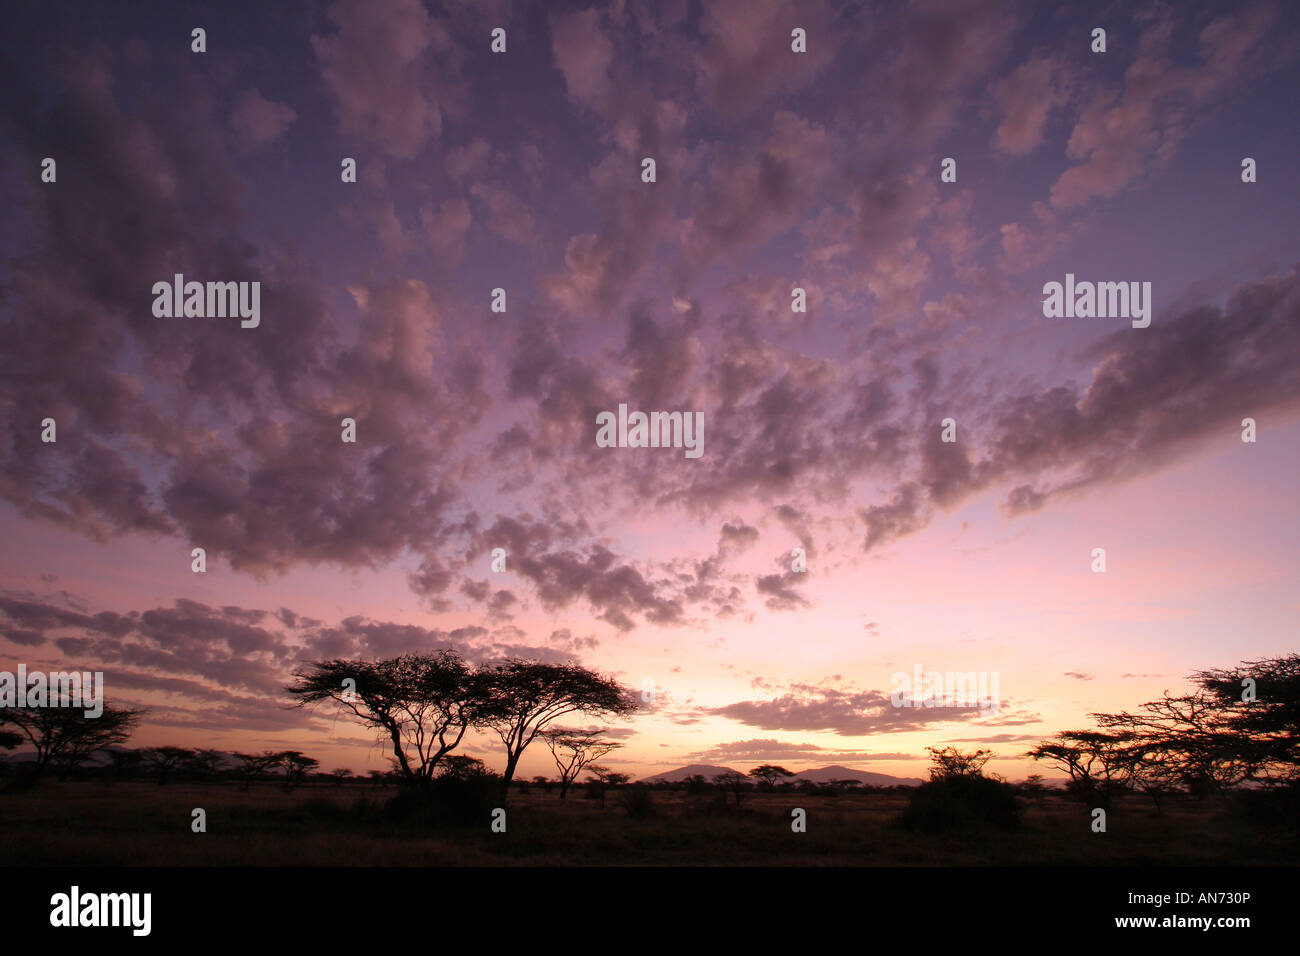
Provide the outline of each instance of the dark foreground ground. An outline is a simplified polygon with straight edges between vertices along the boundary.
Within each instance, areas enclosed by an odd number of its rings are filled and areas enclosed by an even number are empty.
[[[1022,827],[1010,832],[988,830],[942,835],[907,833],[892,822],[906,805],[906,794],[896,792],[824,796],[789,793],[750,793],[739,810],[716,794],[653,791],[650,808],[625,806],[625,791],[610,791],[604,804],[577,791],[561,802],[556,791],[511,794],[504,833],[492,833],[487,816],[481,826],[435,830],[387,818],[382,808],[394,791],[365,785],[306,786],[289,794],[271,784],[244,791],[229,784],[49,782],[30,792],[0,794],[0,866],[254,865],[749,865],[1293,865],[1300,861],[1296,822],[1250,823],[1220,804],[1182,803],[1157,816],[1141,799],[1124,801],[1111,812],[1106,833],[1092,833],[1088,808],[1055,795],[1026,805]],[[791,811],[798,806],[807,811],[807,833],[791,832]],[[191,832],[192,809],[206,809],[207,833]]]

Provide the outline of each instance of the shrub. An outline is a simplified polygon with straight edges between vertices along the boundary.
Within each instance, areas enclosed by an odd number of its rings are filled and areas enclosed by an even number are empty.
[[[634,819],[647,819],[658,815],[658,805],[653,801],[649,788],[641,786],[635,786],[624,790],[620,796],[620,803],[629,816]]]
[[[1012,785],[978,775],[961,775],[941,778],[923,784],[914,790],[908,806],[898,821],[904,828],[932,833],[954,832],[988,826],[1004,829],[1016,828],[1020,824],[1021,808]]]
[[[443,775],[434,778],[425,791],[401,790],[385,804],[385,815],[392,821],[427,827],[468,827],[485,825],[494,807],[500,804],[500,779],[496,774],[484,773],[464,776]]]

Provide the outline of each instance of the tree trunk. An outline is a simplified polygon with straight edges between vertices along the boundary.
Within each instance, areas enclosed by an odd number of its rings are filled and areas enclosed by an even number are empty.
[[[523,750],[513,753],[508,753],[506,766],[503,775],[502,800],[504,803],[508,795],[510,785],[518,762]]]

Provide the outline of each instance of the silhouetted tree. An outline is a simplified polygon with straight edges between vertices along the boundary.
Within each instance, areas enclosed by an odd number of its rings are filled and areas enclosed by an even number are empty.
[[[295,672],[297,682],[286,689],[304,706],[330,699],[376,731],[381,741],[389,741],[403,785],[416,790],[426,789],[440,761],[460,743],[486,696],[485,687],[456,652],[445,650],[432,653],[412,654],[381,661],[330,660],[313,663],[309,669]]]
[[[258,778],[265,775],[270,769],[278,764],[280,754],[269,750],[259,754],[235,752],[230,755],[240,762],[240,766],[237,771],[243,779],[243,789],[247,791]]]
[[[1020,786],[1020,791],[1028,797],[1034,800],[1036,805],[1041,806],[1043,798],[1046,788],[1044,784],[1042,775],[1035,773],[1027,776]]]
[[[1191,679],[1197,689],[1183,695],[1166,694],[1130,712],[1091,714],[1100,730],[1065,732],[1033,749],[1029,756],[1053,760],[1070,774],[1073,793],[1104,807],[1120,789],[1132,788],[1149,795],[1160,813],[1165,797],[1181,788],[1199,796],[1221,792],[1247,781],[1286,785],[1300,780],[1300,655],[1294,655],[1246,662],[1233,669],[1196,672]],[[1253,699],[1245,690],[1253,685]]]
[[[1130,739],[1128,734],[1095,731],[1065,731],[1035,746],[1027,755],[1036,760],[1050,760],[1070,776],[1069,792],[1082,801],[1094,807],[1110,808],[1115,796],[1126,787],[1126,752]]]
[[[341,787],[343,783],[349,780],[353,777],[353,773],[350,769],[344,768],[337,768],[329,773],[334,779],[336,787]]]
[[[602,808],[606,802],[606,791],[626,783],[631,778],[628,774],[614,771],[602,766],[594,764],[589,764],[586,769],[590,775],[586,782],[588,787],[587,797],[599,796]]]
[[[714,776],[713,781],[720,789],[733,791],[737,807],[741,804],[742,794],[747,784],[745,775],[734,771],[728,771]]]
[[[981,776],[984,765],[994,755],[991,750],[979,749],[969,752],[964,752],[954,747],[935,748],[927,747],[931,755],[933,765],[929,771],[931,780],[937,780],[959,776]]]
[[[157,775],[159,786],[167,784],[176,773],[193,759],[195,753],[192,749],[173,746],[163,746],[143,749],[141,752],[143,760]]]
[[[291,750],[278,753],[278,765],[284,770],[286,791],[291,791],[305,779],[307,774],[319,766],[319,759],[308,757],[298,751]]]
[[[202,748],[193,750],[184,768],[200,778],[209,778],[217,776],[221,772],[226,760],[226,754],[219,750]]]
[[[1240,737],[1250,741],[1251,768],[1247,778],[1272,785],[1300,782],[1300,654],[1244,662],[1231,669],[1200,671],[1191,678],[1207,694],[1212,695],[1229,717],[1226,725]],[[1253,682],[1254,701],[1243,700],[1247,680]]]
[[[703,774],[691,774],[682,780],[686,788],[686,792],[697,795],[711,791],[714,787]]]
[[[578,713],[597,718],[630,714],[639,708],[638,700],[616,681],[576,664],[555,665],[510,658],[484,672],[486,694],[485,705],[475,723],[495,731],[507,749],[502,788],[503,796],[507,793],[520,757],[528,745],[555,720],[569,714]]]
[[[142,752],[136,749],[122,748],[110,748],[105,751],[109,758],[112,770],[112,779],[121,780],[135,778],[140,774],[142,762]]]
[[[687,793],[695,795],[706,793],[711,789],[711,785],[707,779],[703,774],[692,774],[683,779]]]
[[[15,748],[22,743],[23,738],[20,734],[6,731],[0,731],[0,749],[6,750],[10,750]],[[9,765],[8,758],[0,758],[0,776],[6,776],[9,770]]]
[[[478,777],[491,776],[490,772],[483,760],[465,755],[451,755],[444,760],[438,776],[450,779],[465,780]]]
[[[560,798],[565,799],[570,785],[587,766],[616,749],[620,748],[622,744],[601,738],[602,730],[572,730],[558,728],[542,731],[541,735],[551,751],[560,775]]]
[[[760,780],[770,789],[774,789],[778,779],[793,777],[794,773],[780,766],[768,764],[764,764],[749,771],[749,776]]]
[[[1247,734],[1241,733],[1231,707],[1209,693],[1200,691],[1180,696],[1164,695],[1161,699],[1144,703],[1135,713],[1091,714],[1101,727],[1123,738],[1126,746],[1121,758],[1128,782],[1150,793],[1166,792],[1181,783],[1194,793],[1206,794],[1230,787],[1250,778],[1266,760],[1264,749]]]
[[[905,828],[935,833],[962,832],[987,825],[1003,828],[1019,827],[1021,812],[1015,788],[1000,778],[984,776],[983,767],[994,753],[988,750],[962,751],[952,747],[937,748],[929,747],[933,763],[928,781],[911,791],[907,807],[898,819]]]
[[[52,762],[64,767],[64,776],[94,753],[127,740],[144,714],[144,710],[112,707],[105,704],[99,717],[87,717],[82,708],[59,706],[0,707],[0,724],[14,726],[37,750],[31,780],[35,782]]]

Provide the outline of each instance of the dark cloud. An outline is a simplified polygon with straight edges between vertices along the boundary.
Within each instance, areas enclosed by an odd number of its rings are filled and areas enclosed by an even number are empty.
[[[763,730],[832,732],[846,736],[864,736],[872,734],[920,730],[935,724],[973,719],[983,713],[977,708],[894,707],[889,695],[874,691],[857,692],[803,684],[791,685],[786,693],[769,700],[741,701],[720,707],[703,709],[705,714],[725,717]]]
[[[925,527],[936,508],[945,508],[992,486],[1015,481],[1002,505],[1011,516],[1044,507],[1050,500],[1152,472],[1216,439],[1226,440],[1239,432],[1242,417],[1294,411],[1300,404],[1300,372],[1283,357],[1300,346],[1300,269],[1239,285],[1223,307],[1195,306],[1174,315],[1156,313],[1150,328],[1117,330],[1088,347],[1083,356],[1092,362],[1092,379],[1084,389],[1063,384],[1001,398],[991,410],[987,440],[971,454],[958,443],[943,447],[929,429],[915,476],[896,487],[887,502],[861,510],[868,549]]]
[[[759,595],[766,596],[765,604],[771,610],[790,611],[809,606],[809,602],[797,591],[795,586],[801,583],[807,572],[786,571],[782,573],[758,576],[754,582]]]
[[[980,310],[1007,307],[1008,290],[973,266],[990,234],[975,197],[943,192],[933,169],[940,145],[967,122],[1007,154],[1044,153],[1058,117],[1079,108],[1053,195],[1083,204],[1129,182],[1191,127],[1187,104],[1209,108],[1236,80],[1286,62],[1272,40],[1279,8],[1260,5],[1198,23],[1189,67],[1179,64],[1171,10],[1145,17],[1121,85],[1078,101],[1076,58],[1045,65],[1041,36],[1018,46],[1028,19],[1011,4],[931,1],[873,13],[820,2],[799,9],[810,53],[791,54],[787,8],[779,3],[633,3],[546,10],[540,57],[470,56],[467,44],[502,6],[390,4],[377,16],[339,0],[297,38],[327,100],[292,96],[268,74],[255,88],[182,53],[166,59],[167,86],[110,43],[75,48],[39,90],[21,58],[3,61],[5,168],[36,170],[45,155],[59,156],[58,185],[12,176],[21,242],[6,244],[2,296],[7,348],[0,370],[0,495],[22,515],[105,541],[124,534],[166,535],[254,575],[316,564],[372,569],[412,555],[411,589],[436,613],[470,602],[494,626],[529,606],[588,609],[617,630],[747,614],[746,597],[781,611],[807,606],[788,571],[737,581],[723,565],[750,545],[771,516],[813,556],[813,535],[856,513],[869,550],[924,528],[934,514],[996,488],[1013,516],[1153,470],[1233,431],[1244,415],[1279,417],[1297,408],[1297,273],[1243,282],[1225,304],[1158,312],[1149,330],[1120,329],[1061,359],[1085,378],[1005,376],[976,337],[1009,329]],[[376,150],[354,195],[326,202],[327,218],[296,220],[296,244],[266,224],[267,164],[320,133],[324,156],[355,143]],[[703,459],[595,452],[594,416],[622,402],[705,413]],[[153,318],[149,289],[172,274],[262,282],[263,325]],[[630,553],[609,531],[643,512],[724,527],[716,553],[651,560]],[[1029,253],[1067,223],[1042,201],[1032,227],[1002,226],[999,245]],[[507,71],[524,124],[504,123],[477,93],[481,70]],[[478,267],[447,268],[464,257],[509,275],[510,312],[487,314]],[[321,256],[314,233],[350,223],[382,246]],[[485,548],[507,548],[510,580],[483,579]],[[230,148],[230,124],[271,149],[248,156]],[[7,633],[30,647],[44,631],[15,617]],[[938,441],[938,420],[960,410],[959,442]],[[790,312],[790,288],[809,291],[810,313]],[[57,418],[59,442],[41,443],[37,422]],[[657,158],[659,182],[640,183],[640,159]],[[339,442],[341,418],[357,420],[358,444]],[[948,264],[962,288],[930,288]],[[446,121],[476,111],[472,136]],[[335,160],[315,172],[337,188]],[[1124,133],[1143,127],[1130,156]],[[410,157],[437,168],[414,176]]]

